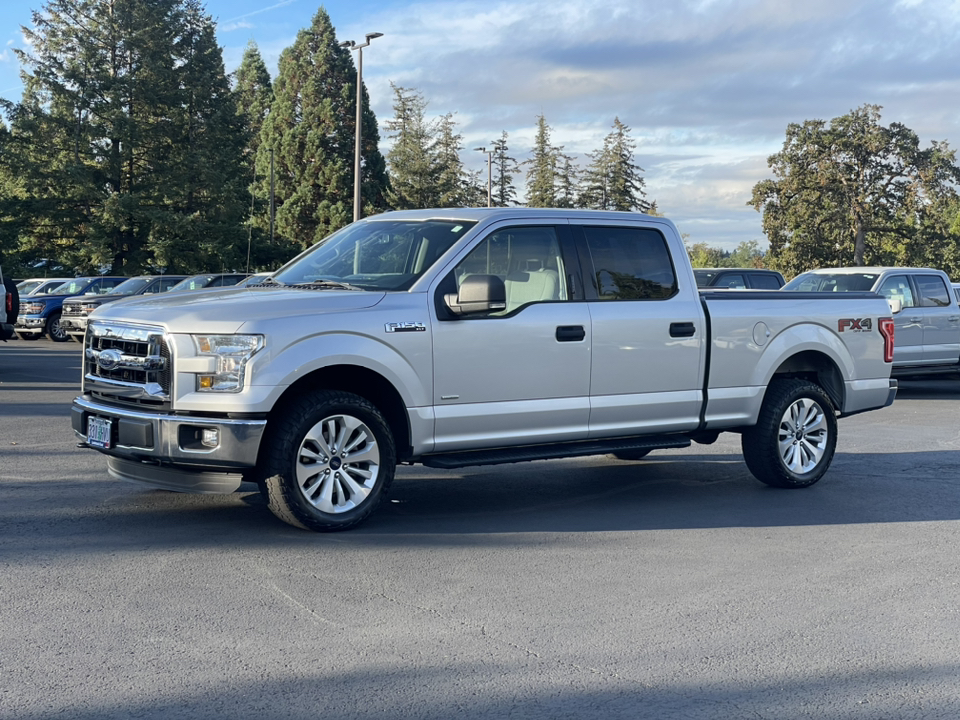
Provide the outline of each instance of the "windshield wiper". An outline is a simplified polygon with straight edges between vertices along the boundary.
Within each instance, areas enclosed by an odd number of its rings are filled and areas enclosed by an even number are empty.
[[[352,290],[357,291],[363,291],[363,288],[353,285],[344,282],[324,279],[320,279],[298,284],[304,286]]]

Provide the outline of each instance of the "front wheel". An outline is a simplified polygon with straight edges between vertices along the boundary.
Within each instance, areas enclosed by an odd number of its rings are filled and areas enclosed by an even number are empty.
[[[744,431],[741,436],[742,452],[748,468],[756,478],[767,485],[783,488],[802,488],[815,484],[828,469],[834,456],[837,439],[837,420],[833,402],[819,385],[800,379],[779,379],[771,382],[762,406],[756,425]]]
[[[281,410],[269,423],[273,425],[262,453],[259,471],[261,486],[270,509],[278,518],[294,526],[315,531],[343,530],[357,525],[373,513],[393,479],[396,463],[395,446],[390,428],[377,408],[359,396],[344,392],[321,390],[306,394]]]
[[[71,339],[65,328],[61,325],[61,313],[56,313],[47,320],[46,331],[51,340],[55,342],[66,342]]]

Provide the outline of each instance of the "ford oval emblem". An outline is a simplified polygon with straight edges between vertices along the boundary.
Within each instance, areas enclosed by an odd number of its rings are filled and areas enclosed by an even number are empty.
[[[108,349],[101,352],[97,358],[97,364],[103,371],[110,371],[116,369],[120,364],[123,357],[121,352],[116,349]]]

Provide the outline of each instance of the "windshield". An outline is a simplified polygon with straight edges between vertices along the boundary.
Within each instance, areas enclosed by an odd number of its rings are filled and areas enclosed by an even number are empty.
[[[62,285],[49,294],[54,295],[69,295],[78,294],[84,290],[89,285],[93,282],[95,278],[88,278],[78,278],[64,282]]]
[[[33,281],[23,281],[17,285],[18,292],[22,295],[28,294],[38,288],[45,281],[39,280],[35,280]]]
[[[314,283],[344,283],[356,289],[373,290],[406,290],[444,253],[473,226],[474,222],[447,220],[420,220],[414,221],[376,220],[349,225],[314,246],[273,275],[274,280],[286,285]]]
[[[33,290],[31,294],[36,296],[50,294],[62,285],[64,281],[62,280],[55,280],[53,281],[45,281]]]
[[[145,287],[151,280],[151,278],[143,278],[138,277],[134,278],[131,278],[121,283],[107,293],[105,294],[135,294]]]
[[[871,291],[879,275],[875,273],[831,273],[809,272],[798,276],[785,285],[782,290],[791,291],[834,292]]]

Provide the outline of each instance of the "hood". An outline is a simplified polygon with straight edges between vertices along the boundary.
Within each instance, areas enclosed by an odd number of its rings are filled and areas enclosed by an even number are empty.
[[[385,292],[280,288],[226,288],[224,289],[188,291],[145,296],[136,296],[105,304],[91,313],[90,318],[97,320],[143,323],[163,326],[168,332],[188,332],[235,333],[243,324],[279,318],[312,317],[322,313],[333,313],[373,307],[385,297]]]

